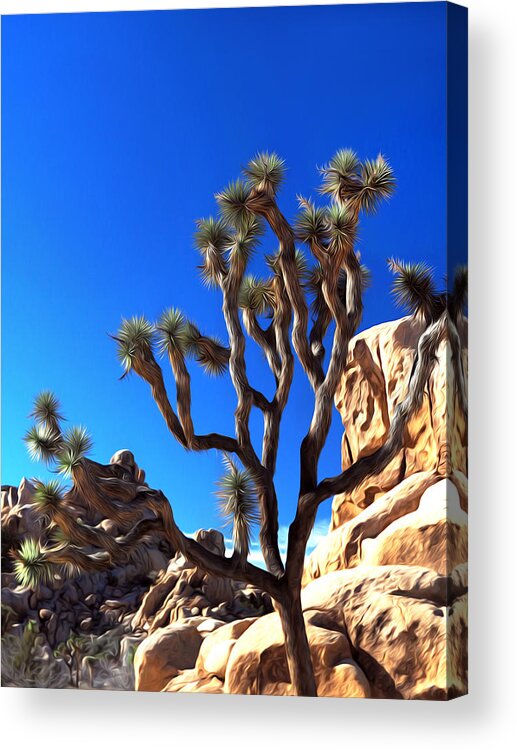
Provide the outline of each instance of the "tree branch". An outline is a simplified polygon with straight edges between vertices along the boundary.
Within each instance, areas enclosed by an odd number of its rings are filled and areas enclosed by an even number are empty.
[[[181,552],[194,564],[207,573],[241,581],[257,587],[268,593],[275,599],[279,596],[280,588],[278,579],[267,571],[257,567],[246,561],[240,561],[237,555],[227,558],[211,552],[195,540],[184,535],[176,524],[170,503],[162,492],[155,492],[150,499],[150,503],[163,522],[166,537],[173,548]]]
[[[249,209],[255,213],[264,217],[279,241],[280,246],[279,263],[283,279],[293,310],[293,329],[292,334],[293,346],[314,390],[323,379],[323,373],[320,362],[311,350],[307,336],[309,313],[304,293],[299,280],[296,264],[296,254],[293,230],[281,212],[273,197],[255,189],[250,198],[248,204]]]

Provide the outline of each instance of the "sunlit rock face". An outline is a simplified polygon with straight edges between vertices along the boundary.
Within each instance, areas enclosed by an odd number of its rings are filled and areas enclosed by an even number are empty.
[[[467,422],[459,406],[449,341],[441,345],[421,407],[408,424],[402,449],[380,475],[369,478],[347,495],[338,495],[333,499],[330,531],[307,559],[303,582],[308,593],[319,579],[323,588],[340,573],[355,578],[358,587],[351,599],[359,609],[345,613],[346,631],[354,649],[361,653],[360,664],[372,682],[372,692],[388,690],[403,697],[449,698],[467,691],[467,585],[466,568],[468,545],[467,448]],[[396,407],[405,397],[417,346],[424,325],[411,317],[373,327],[353,339],[349,362],[335,398],[343,423],[342,466],[345,470],[357,459],[373,453],[385,442]],[[443,589],[440,597],[415,592],[413,579],[425,570],[429,581],[433,580]],[[465,376],[467,369],[467,326],[464,320],[459,330],[462,347],[462,360]],[[395,663],[384,664],[387,658],[406,662],[406,680]],[[379,686],[381,667],[393,680]],[[408,583],[401,587],[399,576],[408,576]],[[356,629],[357,611],[360,615],[360,627]]]
[[[342,418],[344,429],[342,444],[342,469],[346,468],[359,458],[374,452],[385,442],[396,407],[405,397],[419,338],[424,329],[423,323],[411,317],[407,317],[370,328],[355,337],[351,343],[349,360],[336,395],[336,406]],[[465,418],[459,411],[454,394],[450,345],[445,341],[440,348],[437,361],[421,408],[408,423],[403,448],[380,475],[367,479],[348,496],[338,495],[333,500],[331,529],[337,528],[406,478],[419,472],[432,472],[441,477],[451,476],[461,486],[467,473],[467,435]],[[466,322],[460,327],[465,373],[467,365],[466,334]]]

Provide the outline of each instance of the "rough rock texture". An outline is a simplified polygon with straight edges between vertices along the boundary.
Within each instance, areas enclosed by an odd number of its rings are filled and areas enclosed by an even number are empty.
[[[33,590],[19,586],[11,569],[12,561],[8,551],[19,546],[23,539],[29,537],[45,540],[46,529],[33,502],[34,486],[24,478],[19,487],[3,487],[1,507],[2,541],[2,680],[4,685],[46,686],[46,673],[67,672],[71,687],[78,682],[80,686],[131,689],[134,685],[132,659],[135,645],[146,636],[143,630],[134,632],[131,622],[143,598],[161,570],[166,568],[173,551],[160,535],[149,535],[134,551],[125,565],[110,567],[101,572],[79,574],[71,577],[57,573],[52,581]],[[112,458],[110,464],[120,464],[128,481],[138,487],[146,477],[129,451],[119,451]],[[74,499],[74,504],[83,521],[89,524],[99,524],[115,536],[121,532],[111,519],[105,519],[91,509],[79,493]],[[18,673],[10,667],[20,660],[20,652],[32,653],[26,671]],[[38,655],[46,652],[47,669],[38,669]]]
[[[271,612],[272,606],[269,597],[251,587],[207,575],[188,562],[180,553],[174,554],[161,535],[149,534],[134,551],[125,565],[109,567],[103,572],[85,573],[67,578],[58,573],[48,585],[41,585],[35,591],[19,586],[12,571],[9,551],[27,537],[41,538],[45,531],[36,507],[32,503],[34,487],[24,479],[19,488],[5,487],[2,491],[2,623],[3,627],[2,676],[4,685],[37,686],[59,686],[134,689],[160,690],[181,671],[194,666],[202,640],[228,622]],[[120,463],[124,468],[124,480],[140,488],[146,478],[129,451],[118,451],[109,464]],[[217,530],[199,530],[194,537],[215,554],[225,555],[224,536]],[[116,537],[120,532],[113,520],[91,515],[88,505],[79,495],[74,501],[88,524],[100,524]],[[29,654],[27,668],[22,674],[15,667],[23,654]]]
[[[159,691],[174,677],[178,675],[181,670],[194,667],[201,644],[202,638],[196,627],[186,623],[175,623],[166,627],[157,629],[154,633],[144,640],[135,653],[134,664],[136,689],[142,691]]]
[[[336,395],[336,405],[341,415],[345,429],[342,446],[342,465],[344,469],[362,456],[371,454],[382,445],[388,433],[395,408],[405,396],[417,343],[424,325],[410,316],[370,328],[354,338],[350,348],[351,354]],[[451,467],[466,476],[467,438],[465,420],[451,405],[452,389],[447,386],[451,383],[450,346],[444,343],[440,349],[438,361],[428,385],[428,391],[421,408],[409,423],[403,449],[380,475],[366,480],[349,495],[334,497],[331,529],[337,528],[407,477],[422,471],[432,471],[443,477],[451,474]],[[466,324],[459,332],[466,343]],[[466,349],[464,357],[466,369]]]
[[[133,629],[142,629],[150,633],[169,624],[192,617],[199,616],[214,618],[223,622],[271,611],[271,603],[269,597],[262,592],[236,582],[205,574],[187,561],[180,552],[169,562],[167,569],[161,572],[154,584],[145,595],[140,606],[133,619]],[[213,530],[201,530],[195,533],[195,538],[212,552],[221,555],[225,554],[224,538],[220,531]]]

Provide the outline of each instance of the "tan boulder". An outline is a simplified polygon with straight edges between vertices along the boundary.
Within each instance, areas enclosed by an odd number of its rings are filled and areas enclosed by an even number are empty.
[[[345,469],[362,456],[370,455],[384,443],[397,406],[405,397],[418,341],[423,329],[423,323],[410,316],[376,326],[360,333],[351,342],[349,360],[336,395],[336,405],[341,415],[345,429],[342,447],[342,465]],[[436,364],[428,384],[428,391],[420,409],[409,422],[403,448],[381,474],[367,479],[350,494],[336,496],[333,501],[332,528],[337,528],[351,518],[350,503],[365,508],[381,495],[394,487],[405,477],[418,472],[431,471],[447,477],[452,469],[466,474],[466,453],[467,437],[465,420],[459,412],[451,386],[450,346],[444,342],[439,350]],[[465,345],[466,325],[460,327],[460,333]]]
[[[346,630],[355,657],[372,687],[373,695],[379,697],[445,699],[461,694],[466,690],[465,650],[466,646],[464,638],[466,623],[463,597],[466,592],[465,568],[458,568],[452,576],[445,576],[425,568],[413,566],[395,566],[373,567],[361,566],[355,569],[331,573],[313,581],[302,591],[302,602],[305,610],[318,608],[331,614],[335,619],[335,626]],[[447,625],[452,616],[455,627]]]
[[[199,675],[204,676],[215,676],[223,680],[225,674],[228,661],[232,650],[237,640],[251,625],[258,618],[248,618],[241,620],[237,620],[222,626],[210,634],[206,635],[201,646],[196,665],[196,669]]]
[[[454,484],[449,480],[444,479],[430,487],[425,491],[416,510],[399,518],[392,523],[374,539],[364,539],[362,546],[362,562],[366,565],[391,565],[395,564],[418,565],[430,568],[444,574],[467,560],[468,542],[468,520],[467,515],[460,506],[459,494]]]
[[[278,614],[273,613],[257,619],[244,633],[233,646],[226,670],[224,691],[228,693],[278,695],[288,695],[292,693],[286,657],[283,632]],[[365,697],[370,694],[368,683],[360,668],[353,662],[348,640],[344,632],[327,629],[316,624],[318,613],[306,612],[305,617],[307,631],[318,689],[321,694],[342,697],[355,695]]]
[[[362,669],[351,659],[345,659],[333,668],[324,671],[321,676],[318,685],[318,697],[324,697],[355,698],[364,698],[371,697],[371,687]]]
[[[215,676],[204,676],[200,677],[196,669],[190,669],[179,673],[177,677],[172,678],[163,689],[163,692],[183,692],[210,693],[212,694],[223,693],[223,682]]]
[[[164,628],[159,629],[140,643],[134,655],[135,689],[141,691],[161,691],[180,671],[194,667],[203,638],[194,624],[175,623]]]
[[[308,558],[306,562],[303,581],[304,586],[312,580],[328,573],[356,566],[361,563],[362,546],[365,540],[376,537],[394,522],[417,509],[421,497],[427,489],[441,479],[435,472],[419,472],[409,477],[346,523],[328,534],[318,545]]]

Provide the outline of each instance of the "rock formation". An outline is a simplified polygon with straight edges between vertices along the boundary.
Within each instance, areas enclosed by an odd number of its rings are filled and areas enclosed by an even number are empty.
[[[163,646],[162,630],[176,622],[180,632],[191,633],[194,623],[204,633],[210,632],[210,622],[221,625],[232,620],[271,611],[271,601],[263,593],[237,583],[207,576],[170,548],[160,534],[151,534],[132,552],[127,564],[108,567],[106,571],[68,576],[56,574],[53,580],[33,591],[17,584],[9,552],[27,537],[45,538],[47,530],[33,501],[34,486],[24,478],[18,488],[2,487],[2,621],[3,625],[2,684],[39,687],[68,686],[133,689],[135,672],[138,680],[140,660],[133,665],[133,658],[137,645],[149,635],[157,633],[155,640]],[[79,495],[73,499],[85,522],[100,525],[116,537],[120,531],[112,520],[93,515]],[[140,485],[145,479],[129,451],[120,451],[113,456],[110,465],[122,463],[132,474],[124,480]],[[214,530],[199,530],[195,538],[213,552],[225,555],[223,534]],[[26,669],[19,670],[20,659],[27,660]],[[147,641],[144,652],[149,656],[153,651]]]

